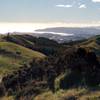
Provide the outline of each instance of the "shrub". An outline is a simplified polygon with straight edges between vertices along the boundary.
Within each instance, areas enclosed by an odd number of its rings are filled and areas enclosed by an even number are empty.
[[[20,51],[16,51],[17,56],[18,55],[21,55],[21,52]]]
[[[70,74],[66,75],[64,78],[61,82],[61,88],[69,88],[75,86],[79,86],[80,84],[84,86],[84,85],[87,86],[91,86],[89,87],[94,86],[92,87],[97,86],[100,84],[100,64],[95,53],[96,52],[91,51],[87,52],[84,48],[78,48],[76,52],[68,55],[67,58],[66,63],[67,61],[67,67],[70,71]]]
[[[3,84],[4,83],[0,83],[0,97],[4,96],[6,92],[5,88]]]
[[[64,77],[61,81],[60,84],[60,86],[62,89],[66,89],[79,86],[80,85],[82,80],[82,76],[80,72],[73,71],[71,72]]]

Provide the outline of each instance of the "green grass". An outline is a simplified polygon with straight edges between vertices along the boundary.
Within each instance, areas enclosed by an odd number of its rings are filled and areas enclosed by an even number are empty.
[[[14,100],[14,97],[10,96],[7,96],[0,98],[0,100]]]
[[[7,51],[11,51],[9,52],[16,53],[17,51],[21,52],[21,56],[27,58],[33,58],[31,57],[36,58],[40,58],[45,57],[45,55],[36,51],[34,51],[30,49],[24,47],[16,44],[15,43],[7,42],[0,42],[0,48],[5,49]]]
[[[0,75],[5,74],[9,72],[11,72],[11,70],[15,70],[21,66],[25,63],[26,63],[32,60],[33,59],[44,59],[46,56],[43,54],[39,52],[35,51],[32,50],[16,44],[15,43],[7,42],[0,42],[0,51],[1,49],[0,54]],[[16,53],[16,52],[20,52],[20,55]]]
[[[0,56],[0,74],[3,75],[9,73],[10,73],[20,67],[21,67],[21,60],[10,58],[12,57],[8,57]]]

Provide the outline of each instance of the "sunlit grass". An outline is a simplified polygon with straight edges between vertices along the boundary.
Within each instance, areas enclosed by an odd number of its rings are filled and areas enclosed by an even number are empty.
[[[24,47],[16,44],[15,43],[5,42],[0,42],[0,49],[5,51],[2,53],[2,51],[0,51],[0,75],[3,74],[8,74],[6,73],[13,71],[11,70],[15,70],[23,65],[23,64],[28,62],[32,60],[33,59],[38,59],[36,58],[40,59],[44,59],[45,57],[45,55],[36,51],[34,51],[30,49]],[[17,52],[20,52],[20,55],[17,54]],[[12,54],[9,54],[10,53]]]
[[[37,96],[37,98],[36,96],[34,100],[67,100],[67,98],[71,97],[75,97],[79,99],[77,100],[100,100],[100,91],[89,91],[88,89],[82,88],[78,88],[76,89],[62,90],[60,90],[55,93],[53,93],[49,91]]]

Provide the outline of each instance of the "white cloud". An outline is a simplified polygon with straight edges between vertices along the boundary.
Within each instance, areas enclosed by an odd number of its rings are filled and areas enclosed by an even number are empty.
[[[92,0],[92,2],[100,2],[100,0]]]
[[[73,6],[71,5],[56,5],[56,7],[67,8],[71,8]]]
[[[80,8],[87,8],[85,4],[83,4],[78,7]]]

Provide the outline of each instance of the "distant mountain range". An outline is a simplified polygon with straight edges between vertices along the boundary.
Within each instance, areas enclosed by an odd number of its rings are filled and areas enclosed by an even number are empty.
[[[96,35],[100,35],[100,27],[91,27],[77,28],[72,28],[68,27],[70,28],[66,27],[56,27],[54,28],[50,28],[35,30],[36,31],[32,34],[35,36],[44,37],[55,40],[59,42],[73,41],[78,40],[85,39]]]
[[[28,34],[38,37],[43,37],[48,38],[52,40],[55,40],[60,43],[65,42],[73,41],[85,39],[92,37],[96,35],[100,35],[100,27],[80,27],[82,28],[76,27],[54,27],[52,28],[48,28],[35,30],[35,32],[33,29],[33,32],[14,32],[10,34]]]

